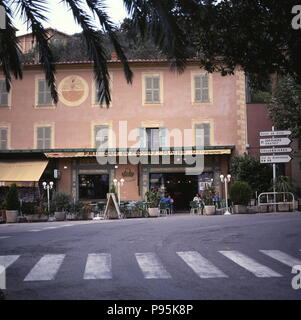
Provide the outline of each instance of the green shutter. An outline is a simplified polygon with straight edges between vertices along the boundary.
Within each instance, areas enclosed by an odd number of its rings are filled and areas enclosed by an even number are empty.
[[[195,136],[196,146],[202,146],[202,138],[204,135],[204,146],[209,146],[210,144],[210,123],[204,123],[200,124],[196,124],[195,127]]]
[[[8,91],[7,93],[6,85],[4,80],[0,80],[0,106],[8,106]]]
[[[162,127],[160,128],[159,129],[160,145],[160,147],[167,147],[167,128],[163,127]]]
[[[0,149],[2,150],[6,150],[7,148],[7,129],[5,128],[1,128],[0,131]]]
[[[209,101],[209,87],[208,78],[208,74],[202,76],[202,101],[205,102]]]

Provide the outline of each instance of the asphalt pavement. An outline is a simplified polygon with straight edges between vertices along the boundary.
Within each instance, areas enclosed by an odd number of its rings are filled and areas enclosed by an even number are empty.
[[[301,288],[292,288],[293,277],[298,275],[292,273],[292,268],[297,265],[301,265],[301,213],[297,212],[217,216],[178,215],[156,218],[113,220],[7,224],[0,225],[0,263],[5,269],[5,282],[0,276],[0,283],[7,288],[2,290],[6,299],[73,299],[130,300],[140,299],[161,300],[170,299],[174,300],[243,299],[301,299]]]

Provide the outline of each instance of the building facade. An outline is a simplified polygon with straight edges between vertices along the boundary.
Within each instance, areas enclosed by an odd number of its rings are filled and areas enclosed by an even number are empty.
[[[126,180],[121,192],[121,200],[135,200],[144,199],[146,191],[153,187],[172,194],[179,209],[187,208],[195,193],[203,191],[206,185],[213,185],[221,197],[222,189],[219,177],[221,173],[228,174],[230,156],[246,153],[247,139],[247,131],[245,85],[245,77],[243,72],[238,69],[234,75],[224,77],[217,73],[209,74],[200,68],[197,61],[189,61],[184,72],[179,74],[170,70],[167,60],[134,60],[129,62],[134,75],[131,86],[126,82],[120,61],[111,60],[109,66],[110,82],[112,101],[109,106],[101,105],[98,100],[97,88],[95,84],[92,64],[88,62],[58,63],[56,77],[59,94],[59,102],[54,105],[40,65],[36,64],[29,64],[24,67],[24,75],[22,80],[13,80],[11,92],[7,93],[4,84],[4,78],[0,69],[0,184],[4,187],[14,182],[24,187],[41,186],[42,181],[54,181],[56,190],[63,191],[82,201],[97,201],[105,199],[114,178]],[[204,159],[204,166],[200,172],[185,171],[196,166],[191,162],[187,164],[187,159],[195,159],[198,155]],[[34,179],[25,175],[23,171],[36,173]]]

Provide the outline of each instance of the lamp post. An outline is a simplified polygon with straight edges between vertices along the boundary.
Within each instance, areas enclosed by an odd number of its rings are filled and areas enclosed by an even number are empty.
[[[231,179],[231,175],[229,173],[226,177],[222,174],[221,173],[220,177],[222,184],[223,182],[225,186],[225,190],[226,206],[226,213],[225,211],[224,215],[231,215],[231,214],[228,209],[228,183],[229,183]]]
[[[47,190],[47,198],[48,210],[48,214],[50,214],[50,192],[49,190],[53,188],[53,184],[54,184],[51,180],[51,183],[50,181],[48,185],[46,182],[43,182],[42,184],[44,189]]]
[[[113,181],[114,185],[117,186],[118,203],[119,207],[120,205],[120,189],[123,185],[124,184],[124,180],[123,178],[119,181],[115,178]]]

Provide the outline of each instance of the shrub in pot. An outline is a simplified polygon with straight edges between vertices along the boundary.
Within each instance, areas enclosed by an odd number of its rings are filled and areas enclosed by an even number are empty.
[[[70,205],[70,203],[72,199],[71,195],[67,194],[63,192],[59,192],[55,193],[52,199],[52,207],[54,208],[54,212],[55,218],[57,221],[64,221],[66,218],[66,212],[67,212]]]
[[[0,200],[0,223],[2,223],[6,221],[6,205],[4,200]]]
[[[35,220],[36,203],[30,202],[22,202],[21,208],[22,214],[26,216],[27,221],[29,221],[30,222]]]
[[[20,203],[18,193],[16,184],[12,184],[10,187],[8,192],[6,196],[6,222],[9,223],[13,223],[17,222],[18,212],[20,207]]]
[[[250,186],[247,182],[243,181],[236,181],[232,186],[230,190],[230,196],[231,200],[234,204],[234,212],[237,213],[247,213],[247,206],[251,199],[252,195],[252,191]]]
[[[145,194],[147,200],[148,206],[148,216],[153,217],[158,217],[160,214],[159,210],[160,194],[159,192],[152,188]]]
[[[202,196],[203,196],[203,201],[205,205],[204,210],[204,214],[207,215],[214,215],[216,210],[213,199],[215,197],[216,193],[214,187],[210,186],[206,186]]]

